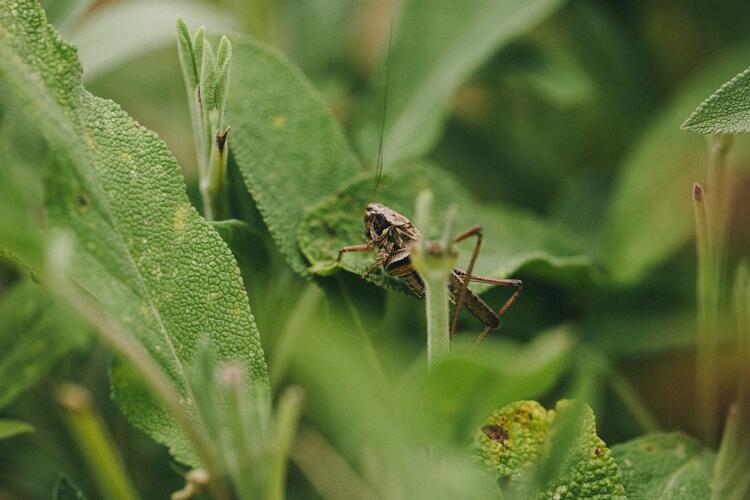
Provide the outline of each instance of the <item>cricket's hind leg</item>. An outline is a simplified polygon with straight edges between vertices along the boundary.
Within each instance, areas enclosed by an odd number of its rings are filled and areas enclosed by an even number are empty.
[[[500,286],[511,287],[516,288],[512,294],[500,308],[496,314],[499,319],[515,301],[522,291],[522,281],[517,279],[494,279],[469,274],[459,270],[453,271],[461,277],[463,282],[466,284],[469,282],[476,282]],[[486,324],[475,342],[480,343],[494,326]]]
[[[474,266],[480,250],[482,239],[482,227],[477,225],[459,235],[454,242],[458,243],[475,235],[476,241],[467,270],[467,275],[472,276]],[[456,301],[456,305],[450,329],[450,338],[454,338],[459,314],[463,306],[468,289],[469,280],[463,278],[460,292],[457,296]]]

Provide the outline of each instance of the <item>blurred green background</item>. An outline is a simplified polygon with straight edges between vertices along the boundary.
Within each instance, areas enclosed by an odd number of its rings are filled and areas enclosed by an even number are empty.
[[[524,293],[494,336],[515,340],[529,350],[510,356],[520,345],[489,344],[498,366],[485,370],[455,367],[439,379],[445,381],[474,369],[489,382],[478,382],[471,403],[481,408],[482,390],[503,392],[491,380],[517,360],[548,359],[543,376],[497,398],[536,398],[549,404],[562,397],[582,397],[593,407],[600,436],[610,445],[637,436],[654,426],[697,434],[694,385],[695,275],[691,185],[705,178],[707,151],[705,138],[679,129],[681,123],[704,98],[750,63],[750,17],[745,0],[607,0],[550,2],[549,13],[523,33],[489,53],[456,90],[450,102],[447,122],[429,158],[456,177],[482,204],[501,203],[522,208],[569,232],[596,264],[592,278],[549,276],[539,272],[517,275],[526,282]],[[54,0],[42,2],[52,23],[79,49],[86,87],[96,95],[113,99],[139,122],[157,132],[182,165],[192,200],[200,207],[192,132],[174,39],[174,20],[181,14],[192,29],[204,24],[211,35],[246,32],[283,51],[312,81],[361,154],[364,170],[374,167],[373,138],[359,133],[358,118],[368,109],[380,83],[377,69],[387,55],[389,25],[397,24],[402,3],[397,0],[110,1]],[[348,347],[330,346],[331,360],[322,355],[320,345],[354,329],[368,338],[391,383],[397,386],[424,357],[424,305],[411,297],[373,287],[348,274],[318,281],[314,288],[287,268],[251,202],[244,198],[242,216],[254,229],[248,260],[240,261],[276,389],[295,382],[308,390],[306,424],[332,436],[346,407],[342,400],[327,405],[326,389],[345,392],[341,385],[360,383],[349,371],[365,370],[347,359]],[[48,498],[54,479],[62,469],[93,495],[93,488],[50,395],[59,380],[73,380],[91,389],[135,481],[146,498],[164,498],[183,483],[166,451],[130,426],[108,398],[108,350],[95,343],[77,351],[2,412],[34,424],[36,433],[0,442],[0,498]],[[732,158],[734,191],[731,230],[731,260],[747,255],[750,233],[746,224],[750,184],[747,140],[739,138]],[[314,490],[297,466],[292,466],[288,498],[316,498]],[[19,278],[12,265],[0,260],[0,294],[6,294]],[[480,330],[475,320],[462,317],[460,336],[468,338]],[[731,381],[737,374],[733,358],[727,351],[721,379]],[[442,27],[437,16],[419,28],[439,38]],[[525,345],[550,328],[549,349]],[[298,362],[289,345],[309,347],[307,363]],[[396,94],[406,77],[392,70],[389,83]],[[329,335],[320,341],[295,331],[315,331],[315,323]],[[493,289],[484,295],[491,304],[501,304],[505,292]],[[323,309],[330,310],[331,324],[316,323]],[[230,176],[247,197],[230,158]],[[734,388],[729,381],[721,404],[729,404]],[[422,388],[438,402],[440,386]],[[361,410],[386,403],[370,399]],[[32,165],[39,159],[27,152],[23,159]],[[460,0],[448,15],[461,15]],[[524,234],[508,234],[501,238],[524,238]]]

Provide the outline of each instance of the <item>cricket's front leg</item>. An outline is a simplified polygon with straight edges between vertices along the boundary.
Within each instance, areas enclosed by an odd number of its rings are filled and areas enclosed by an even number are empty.
[[[337,264],[340,264],[342,257],[343,253],[354,252],[366,252],[371,250],[372,248],[370,243],[362,245],[353,245],[344,247],[339,250],[337,260]]]

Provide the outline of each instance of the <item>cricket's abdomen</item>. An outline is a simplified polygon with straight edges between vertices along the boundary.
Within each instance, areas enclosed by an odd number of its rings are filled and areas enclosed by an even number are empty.
[[[491,328],[496,328],[500,325],[499,315],[477,295],[467,288],[465,294],[463,303],[465,308],[485,325]],[[463,280],[454,270],[449,277],[449,289],[453,302],[457,301],[457,296],[461,291],[463,287]]]

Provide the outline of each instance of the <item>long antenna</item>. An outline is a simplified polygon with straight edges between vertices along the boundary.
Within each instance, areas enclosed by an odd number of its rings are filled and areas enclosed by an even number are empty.
[[[384,161],[383,158],[384,136],[386,122],[389,87],[390,60],[392,51],[393,29],[393,18],[391,18],[389,30],[389,39],[387,56],[385,62],[385,80],[383,98],[383,104],[382,108],[380,133],[376,166],[376,183],[371,197],[374,198],[381,182]]]

